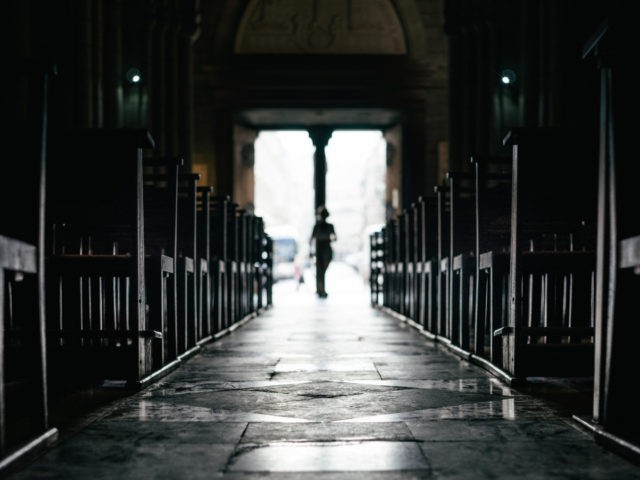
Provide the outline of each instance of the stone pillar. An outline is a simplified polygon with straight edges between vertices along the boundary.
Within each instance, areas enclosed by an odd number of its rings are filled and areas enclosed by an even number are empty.
[[[200,23],[199,0],[189,0],[182,8],[181,14],[182,20],[179,41],[179,70],[178,74],[179,92],[178,98],[179,104],[179,110],[177,130],[178,140],[178,147],[180,155],[184,157],[187,168],[191,168],[193,163],[192,155],[193,145],[193,120],[194,116],[193,101],[194,90],[193,69],[193,45],[200,35]]]
[[[94,74],[93,63],[95,61],[93,44],[94,12],[92,2],[86,1],[81,4],[81,24],[80,28],[79,57],[80,62],[79,71],[80,82],[78,82],[79,90],[77,99],[79,107],[78,112],[78,124],[83,127],[89,127],[93,126],[93,72]]]
[[[104,126],[104,97],[103,92],[104,84],[103,80],[104,46],[104,25],[103,16],[104,7],[103,0],[93,0],[93,5],[94,27],[93,33],[93,101],[92,126],[100,128]]]
[[[461,163],[460,159],[463,157],[465,148],[463,143],[466,136],[464,125],[465,91],[465,84],[468,80],[468,76],[465,75],[465,39],[464,30],[458,25],[453,26],[449,25],[447,31],[449,38],[449,47],[450,55],[449,66],[450,94],[449,98],[450,122],[449,128],[450,134],[449,162],[451,166]]]
[[[115,0],[108,2],[104,5],[104,120],[104,126],[110,128],[117,128],[122,126],[122,115],[123,93],[122,83],[123,79],[122,68],[122,29],[121,6],[120,0]]]
[[[431,133],[428,127],[426,109],[417,100],[414,109],[405,112],[405,119],[402,126],[402,154],[399,158],[401,163],[400,170],[397,174],[400,180],[401,189],[399,193],[399,202],[396,213],[400,213],[404,209],[408,208],[425,190],[428,179],[427,172],[435,171],[437,160],[435,149],[429,151],[427,147]]]
[[[214,109],[211,120],[212,143],[212,147],[214,154],[213,170],[210,174],[209,179],[213,179],[213,185],[216,195],[233,195],[234,176],[233,167],[233,134],[234,130],[233,111],[227,108],[222,107]]]
[[[177,155],[182,156],[183,152],[179,151],[177,137],[178,139],[178,97],[180,92],[178,82],[179,59],[178,54],[181,28],[178,3],[176,0],[169,0],[167,8],[168,14],[168,25],[166,37],[165,52],[165,96],[164,100],[166,105],[165,128],[165,138],[167,153],[170,155]]]
[[[397,215],[401,208],[402,180],[402,163],[403,151],[402,130],[401,126],[397,125],[388,129],[384,132],[384,136],[386,143],[386,186],[385,205],[386,209],[385,220],[389,220]]]
[[[314,178],[315,200],[315,208],[326,204],[326,173],[327,169],[325,149],[334,129],[330,127],[314,127],[309,129],[308,133],[315,147],[314,160]]]
[[[167,155],[168,151],[165,135],[166,121],[166,110],[165,97],[166,93],[165,68],[166,60],[165,55],[166,39],[166,35],[168,27],[168,14],[165,0],[158,0],[154,6],[155,12],[155,24],[152,30],[151,52],[150,57],[152,68],[148,75],[150,79],[149,123],[152,135],[156,142],[155,154],[159,156]]]
[[[242,208],[252,212],[254,208],[255,177],[254,173],[255,153],[254,145],[258,134],[256,130],[251,129],[238,125],[234,125],[233,183],[234,181],[232,199]]]
[[[153,114],[154,106],[153,102],[155,87],[154,80],[154,57],[155,39],[157,24],[157,6],[155,0],[146,0],[147,15],[145,24],[144,51],[142,64],[144,69],[143,73],[144,75],[143,80],[145,84],[143,126],[149,130],[156,142],[156,149],[158,148],[157,139],[153,130]],[[154,154],[158,153],[154,151]]]
[[[523,111],[523,126],[537,126],[542,125],[539,116],[540,107],[542,100],[539,95],[540,91],[539,81],[541,77],[536,59],[538,58],[539,42],[538,38],[540,29],[539,22],[538,3],[534,0],[524,0],[521,5],[521,17],[522,21],[521,38],[520,42],[522,46],[522,50],[530,53],[526,56],[522,55],[520,69],[522,73],[521,78],[521,85],[523,101],[522,105]]]

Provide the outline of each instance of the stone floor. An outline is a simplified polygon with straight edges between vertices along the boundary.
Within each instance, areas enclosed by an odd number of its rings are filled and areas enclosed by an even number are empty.
[[[259,479],[617,479],[640,479],[640,468],[601,448],[548,400],[506,387],[486,372],[459,359],[404,324],[370,308],[365,288],[347,267],[334,263],[328,273],[329,298],[322,300],[315,298],[309,281],[298,288],[290,282],[277,283],[274,309],[212,344],[177,371],[146,390],[118,401],[103,411],[100,417],[10,478],[14,480],[31,479]]]

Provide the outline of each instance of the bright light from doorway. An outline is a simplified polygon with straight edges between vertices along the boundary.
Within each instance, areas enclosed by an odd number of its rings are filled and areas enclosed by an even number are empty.
[[[343,130],[334,132],[326,149],[327,163],[327,208],[331,214],[330,221],[334,224],[338,239],[334,247],[335,257],[348,263],[362,273],[363,277],[368,276],[369,234],[374,230],[378,230],[385,219],[385,200],[386,143],[380,131],[353,131]]]
[[[380,131],[344,131],[335,131],[325,151],[327,159],[327,207],[330,213],[329,221],[334,224],[339,239],[334,245],[334,260],[348,263],[364,280],[368,279],[368,242],[370,232],[379,229],[385,218],[385,200],[386,143]],[[314,196],[314,147],[306,131],[261,131],[255,143],[255,213],[263,217],[267,231],[273,236],[297,237],[297,261],[303,263],[308,259],[309,238],[315,219]],[[292,267],[281,267],[279,275],[293,274]]]
[[[306,246],[314,221],[313,163],[314,147],[306,131],[261,131],[255,142],[255,213],[263,218],[268,233],[293,231],[301,251]]]

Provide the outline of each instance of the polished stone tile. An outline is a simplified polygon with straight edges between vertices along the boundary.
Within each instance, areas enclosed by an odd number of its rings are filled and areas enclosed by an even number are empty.
[[[413,441],[414,437],[411,431],[404,422],[390,423],[344,423],[323,422],[319,423],[285,424],[249,423],[242,437],[242,443],[250,443],[257,444],[291,442],[353,442],[378,441],[382,440],[389,441]]]
[[[267,414],[256,412],[247,412],[232,410],[223,410],[212,408],[183,405],[172,402],[167,402],[143,400],[134,405],[130,405],[125,409],[112,413],[108,418],[123,420],[127,419],[138,422],[156,421],[167,422],[182,422],[186,421],[197,422],[301,422],[310,421],[303,418],[293,417],[287,415]]]
[[[480,449],[477,442],[426,442],[420,444],[433,469],[434,477],[446,479],[473,479],[532,478],[545,479],[550,478],[608,480],[628,480],[640,478],[640,469],[591,442],[572,443],[552,442],[528,442],[506,441],[504,442],[484,442]]]
[[[449,379],[450,380],[413,380],[409,379],[399,380],[375,380],[371,381],[359,380],[350,381],[350,382],[365,385],[374,385],[421,389],[434,390],[443,390],[455,392],[470,392],[494,394],[509,396],[515,396],[520,395],[517,391],[503,384],[494,378],[479,377],[477,378]]]
[[[239,448],[228,466],[228,470],[248,472],[264,471],[275,472],[320,472],[362,471],[429,470],[429,465],[415,442],[400,442],[379,441],[375,442],[341,443],[337,442],[306,444],[277,444],[254,448]]]
[[[230,381],[258,381],[271,379],[273,375],[273,369],[253,370],[239,368],[235,369],[220,370],[216,370],[200,368],[193,368],[189,373],[182,371],[175,377],[179,381],[204,382],[209,382],[216,381],[221,382]]]
[[[541,421],[554,417],[554,411],[543,403],[527,400],[523,401],[518,398],[505,398],[500,400],[480,401],[473,403],[463,403],[456,405],[410,410],[394,413],[365,416],[342,420],[353,422],[384,422],[407,421],[422,421],[456,419],[465,419],[469,420],[487,418],[510,420],[523,419],[537,419]]]
[[[130,432],[126,435],[113,434],[109,431],[99,430],[89,428],[55,448],[42,458],[11,478],[20,479],[86,479],[99,480],[156,478],[161,479],[192,478],[203,479],[208,477],[210,473],[222,470],[235,447],[233,443],[224,444],[215,442],[214,438],[201,434],[191,437],[189,432],[183,432],[183,437],[159,434],[153,431],[140,435]],[[236,427],[230,426],[231,431]]]
[[[331,371],[289,372],[276,373],[271,377],[279,381],[285,381],[308,380],[316,382],[340,381],[344,381],[360,379],[371,380],[379,380],[380,376],[376,370],[373,371],[370,370],[366,371]]]
[[[312,359],[282,359],[275,367],[275,373],[294,372],[314,372],[321,371],[350,372],[359,371],[357,372],[371,371],[376,372],[376,367],[372,361],[365,360],[361,359],[357,360],[351,359],[340,359],[317,357]]]
[[[334,332],[330,333],[318,332],[295,332],[290,334],[287,340],[293,342],[305,342],[310,343],[329,342],[333,343],[338,342],[353,342],[362,341],[363,337],[357,333],[349,332]]]
[[[405,379],[428,380],[442,379],[449,380],[464,378],[475,378],[482,377],[487,378],[485,373],[476,368],[471,368],[467,366],[461,366],[457,363],[442,363],[444,364],[420,365],[412,366],[408,364],[402,367],[396,366],[376,365],[378,371],[380,375],[381,379]]]
[[[203,392],[229,391],[238,390],[274,391],[269,389],[277,388],[283,385],[288,386],[294,386],[308,383],[312,384],[309,380],[286,381],[271,380],[251,381],[183,381],[177,378],[173,381],[168,381],[159,382],[157,386],[140,394],[141,397],[175,396]]]
[[[542,421],[534,419],[506,421],[502,418],[493,418],[483,417],[471,419],[441,419],[430,421],[406,421],[407,425],[416,440],[423,442],[508,442],[515,441],[574,442],[575,444],[592,443],[592,436],[567,420],[557,419],[549,419]]]
[[[399,470],[397,471],[372,471],[340,472],[231,472],[226,472],[211,478],[221,478],[225,480],[426,480],[434,478],[429,470]]]
[[[327,301],[319,301],[312,292],[292,289],[288,296],[276,298],[276,307],[230,334],[210,344],[174,372],[143,391],[121,401],[79,433],[63,441],[11,479],[116,480],[130,479],[327,480],[495,479],[500,480],[623,480],[640,479],[640,468],[597,446],[590,435],[578,429],[566,412],[547,400],[560,395],[583,394],[589,387],[588,382],[576,380],[571,384],[535,379],[526,389],[509,388],[480,368],[463,361],[403,323],[369,308],[365,289],[331,292]],[[341,273],[346,279],[350,270]]]
[[[118,441],[135,444],[142,443],[152,443],[187,444],[191,443],[206,444],[236,444],[244,436],[248,424],[244,422],[214,422],[210,423],[185,421],[179,422],[148,421],[140,422],[121,421],[116,418],[107,418],[88,427],[83,433],[106,438],[111,438]]]
[[[217,416],[241,411],[249,413],[290,417],[312,421],[336,421],[352,418],[354,413],[361,415],[381,415],[397,413],[410,417],[416,411],[441,408],[445,406],[476,404],[497,397],[493,395],[470,392],[453,392],[434,390],[425,395],[424,390],[384,386],[374,386],[334,382],[315,382],[295,385],[276,386],[269,388],[206,392],[166,396],[146,396],[144,401],[133,409],[141,412],[141,416],[156,418],[181,418],[190,415],[203,421],[209,421]]]

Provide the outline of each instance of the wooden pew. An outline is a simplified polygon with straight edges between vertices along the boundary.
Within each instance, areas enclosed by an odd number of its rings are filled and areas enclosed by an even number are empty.
[[[417,270],[418,275],[417,284],[417,293],[419,301],[418,308],[418,321],[426,330],[435,335],[437,331],[437,282],[438,268],[436,268],[437,258],[438,233],[437,226],[438,222],[437,201],[435,197],[419,197],[415,210],[417,237],[417,259],[418,263]]]
[[[476,246],[476,299],[474,307],[475,341],[473,347],[473,353],[488,360],[495,365],[501,365],[502,352],[501,337],[492,334],[507,324],[508,300],[509,249],[511,230],[511,156],[483,156],[475,155],[471,159],[474,168],[475,178]]]
[[[252,306],[253,265],[252,254],[254,220],[255,216],[243,209],[238,211],[239,215],[240,249],[240,283],[241,287],[240,302],[240,318],[243,319],[255,312]]]
[[[238,205],[232,201],[225,202],[227,226],[226,228],[227,240],[227,260],[226,260],[228,295],[227,304],[228,308],[227,313],[227,326],[229,327],[237,322],[237,298],[239,290],[238,285],[238,263],[237,259],[238,249],[237,212]]]
[[[385,261],[383,306],[406,317],[413,312],[428,331],[459,350],[488,360],[501,371],[501,375],[512,380],[537,375],[589,375],[593,356],[595,208],[595,178],[593,134],[573,129],[513,129],[504,142],[513,146],[514,152],[508,163],[502,158],[474,158],[475,175],[448,174],[449,185],[437,186],[433,210],[437,213],[437,222],[428,220],[428,203],[417,202],[412,211],[413,222],[407,220],[405,212],[382,228]],[[429,267],[430,251],[438,268],[434,276]],[[434,302],[429,300],[429,281],[434,278]],[[422,273],[409,281],[405,270]],[[413,290],[420,291],[420,301],[409,298]],[[436,222],[438,235],[430,238],[429,231]],[[429,320],[428,308],[434,308],[433,320]],[[407,256],[406,248],[415,253]],[[421,300],[426,307],[422,313]]]
[[[434,272],[436,281],[436,327],[433,333],[443,338],[450,340],[452,336],[450,310],[448,307],[448,300],[450,297],[450,276],[449,259],[450,209],[449,189],[445,186],[437,186],[433,188],[436,195],[437,209],[437,251],[435,262],[436,272]]]
[[[371,233],[370,238],[370,276],[369,280],[370,284],[370,300],[373,307],[381,306],[383,302],[383,298],[384,264],[384,237],[382,231]]]
[[[248,313],[245,297],[248,289],[247,266],[247,249],[246,236],[248,228],[248,223],[247,221],[248,215],[245,209],[238,208],[236,211],[236,260],[238,273],[237,282],[236,312],[236,321],[242,320]]]
[[[384,257],[386,261],[385,268],[385,292],[384,296],[385,302],[385,306],[399,313],[401,312],[401,302],[403,291],[403,274],[401,258],[401,241],[399,223],[399,219],[392,219],[388,221],[384,230],[385,238],[385,250]]]
[[[383,252],[379,256],[383,261],[383,265],[381,268],[383,278],[382,283],[382,306],[389,308],[390,281],[390,274],[389,270],[391,263],[390,259],[387,257],[392,253],[388,243],[390,240],[388,230],[388,222],[380,229],[380,238],[381,236],[380,244]]]
[[[403,278],[402,313],[408,318],[415,321],[415,304],[416,300],[415,289],[415,274],[416,270],[415,249],[415,235],[414,216],[412,208],[404,209],[401,218],[402,239],[403,243],[402,247],[403,251],[403,255],[402,259],[404,274]]]
[[[226,203],[230,201],[229,197],[211,196],[210,201],[211,232],[210,263],[211,282],[213,303],[212,307],[213,327],[214,332],[218,333],[224,330],[229,326],[228,313],[229,309],[228,305],[229,299],[229,284],[227,276],[228,240],[227,232],[228,226],[227,218],[228,210]]]
[[[382,245],[383,251],[381,256],[384,260],[384,267],[382,268],[383,280],[382,288],[383,292],[382,299],[383,301],[382,306],[390,309],[391,279],[391,274],[392,262],[389,256],[393,253],[389,243],[391,239],[389,231],[389,220],[381,229],[380,233],[382,237]]]
[[[249,290],[247,293],[250,311],[258,315],[259,312],[256,294],[256,284],[257,280],[256,275],[258,274],[259,256],[261,251],[259,248],[261,237],[261,233],[258,231],[260,218],[253,214],[250,217],[248,237],[248,259],[247,266],[250,272],[248,275],[249,279]]]
[[[184,173],[179,175],[178,204],[178,250],[177,254],[178,298],[178,346],[180,355],[191,355],[197,348],[197,333],[199,329],[197,324],[198,314],[198,286],[205,273],[198,265],[199,260],[198,256],[197,241],[198,234],[197,229],[198,224],[197,217],[197,191],[200,174]]]
[[[595,268],[595,240],[583,231],[595,225],[596,205],[596,152],[594,137],[590,132],[570,129],[538,128],[534,129],[513,129],[505,138],[504,143],[513,147],[509,300],[509,323],[498,332],[503,338],[502,368],[516,378],[539,375],[587,375],[593,373],[593,297],[592,279]],[[575,245],[576,232],[584,237],[584,245]]]
[[[210,199],[213,193],[213,187],[209,186],[202,186],[197,188],[197,205],[198,237],[197,241],[198,255],[199,259],[197,277],[199,282],[198,287],[198,341],[202,343],[208,341],[214,333],[214,327],[212,323],[212,318],[213,300],[212,295],[213,281],[210,268],[211,262],[211,204]]]
[[[380,232],[382,238],[381,245],[383,249],[381,257],[384,261],[382,269],[383,278],[382,287],[383,294],[382,295],[382,306],[390,309],[391,282],[391,274],[392,262],[390,258],[392,254],[392,249],[390,246],[391,237],[389,231],[389,221],[382,228]]]
[[[227,216],[228,226],[227,232],[229,236],[228,239],[228,253],[229,257],[227,262],[229,286],[229,302],[230,310],[229,312],[230,326],[238,322],[241,318],[240,304],[241,292],[241,247],[242,243],[241,234],[240,210],[238,204],[232,201],[227,203],[228,212]]]
[[[420,211],[421,207],[420,202],[423,198],[419,197],[416,202],[412,203],[409,213],[411,217],[410,224],[410,230],[408,233],[411,237],[410,245],[411,249],[410,258],[411,256],[411,305],[410,309],[411,317],[419,326],[424,327],[424,317],[421,315],[424,304],[424,300],[421,296],[421,287],[423,263],[422,256],[422,232]]]
[[[402,315],[405,315],[406,273],[406,242],[405,244],[406,231],[404,227],[406,212],[402,211],[398,216],[394,224],[394,232],[396,253],[395,260],[395,289],[397,293],[395,299],[396,311]]]
[[[153,140],[147,131],[126,129],[112,130],[87,129],[55,133],[50,140],[47,203],[48,209],[47,224],[53,233],[48,250],[48,276],[51,287],[48,304],[51,315],[48,324],[49,347],[60,380],[63,375],[68,380],[86,380],[121,379],[137,386],[156,369],[154,349],[162,347],[162,331],[152,329],[148,319],[145,279],[145,249],[142,157],[144,149],[153,148]],[[96,181],[78,181],[78,172],[89,170]],[[68,371],[74,372],[74,378],[69,379]]]
[[[267,253],[265,250],[267,239],[264,232],[264,222],[261,217],[254,217],[253,238],[253,269],[254,273],[253,300],[256,312],[262,312],[266,307],[265,289],[266,281],[266,259]]]
[[[253,215],[252,220],[251,252],[252,278],[252,285],[251,299],[253,311],[260,313],[262,309],[259,301],[261,266],[262,261],[264,234],[263,221],[261,217]]]
[[[473,308],[475,301],[475,282],[476,266],[475,243],[475,188],[472,184],[473,176],[462,172],[448,172],[446,178],[448,185],[449,211],[449,244],[448,248],[449,270],[448,274],[450,283],[447,304],[449,315],[451,338],[452,343],[466,351],[470,351],[470,339],[475,333],[474,325]]]
[[[178,248],[178,177],[185,161],[181,158],[144,158],[143,167],[160,173],[144,174],[144,201],[145,249],[146,278],[147,292],[151,327],[162,332],[164,349],[156,349],[159,357],[156,361],[160,366],[178,357],[178,326],[177,278],[175,271]]]
[[[640,295],[640,222],[636,207],[638,203],[637,158],[637,107],[640,101],[635,72],[640,55],[637,48],[637,28],[631,5],[618,2],[584,47],[583,55],[599,69],[600,77],[599,103],[600,107],[598,205],[598,243],[597,250],[594,403],[592,418],[588,422],[597,439],[638,461],[640,411],[637,407],[636,379],[637,347],[640,331],[638,299]]]
[[[261,304],[262,308],[270,308],[273,304],[273,238],[272,238],[264,232],[264,223],[261,222],[261,228],[263,235],[261,245],[260,266],[261,290],[264,290],[264,303]]]
[[[264,238],[263,249],[264,260],[262,268],[264,273],[262,275],[264,279],[264,287],[266,302],[265,307],[268,308],[273,305],[273,239],[269,236],[265,234]]]
[[[262,219],[241,209],[226,196],[220,197],[209,195],[208,199],[209,211],[209,267],[210,271],[212,332],[218,333],[223,332],[239,321],[271,305],[271,274],[270,256],[267,251],[268,241],[265,235]]]
[[[8,76],[3,95],[18,96],[17,111],[2,111],[9,124],[4,127],[6,152],[21,152],[13,158],[5,158],[0,176],[0,477],[41,450],[57,438],[57,429],[49,427],[48,374],[45,337],[46,324],[44,278],[44,202],[46,191],[48,96],[49,78],[55,74],[53,67],[33,61],[22,60],[15,62],[5,60],[5,65],[12,74]]]

